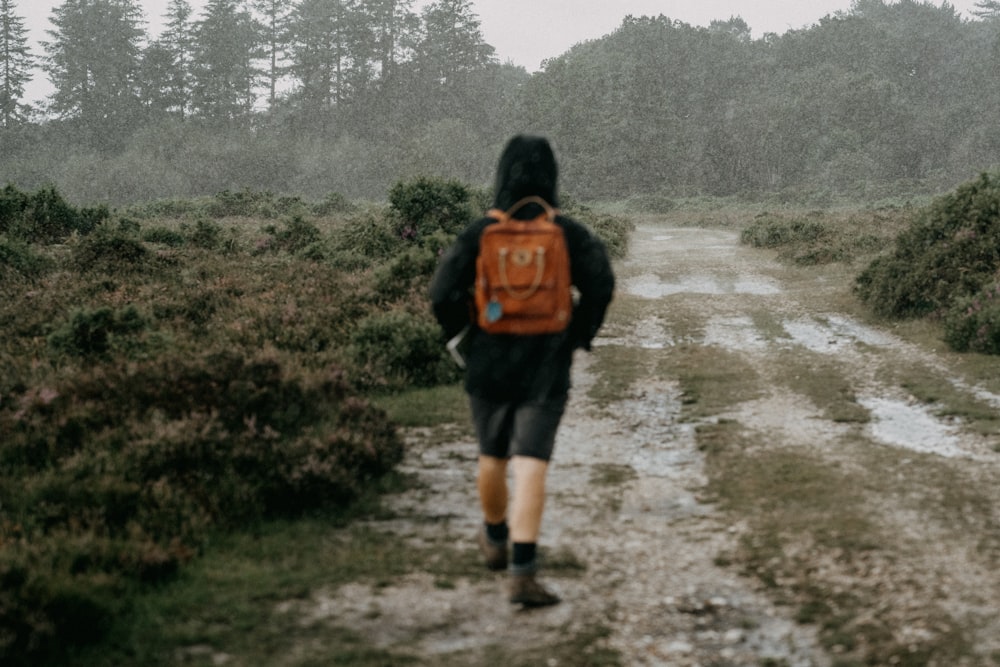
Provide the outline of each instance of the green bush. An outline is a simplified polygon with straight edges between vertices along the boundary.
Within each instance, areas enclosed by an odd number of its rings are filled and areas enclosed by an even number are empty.
[[[141,233],[141,240],[147,243],[154,243],[164,245],[171,247],[179,247],[184,245],[187,241],[186,237],[181,233],[177,231],[163,227],[153,227]]]
[[[284,215],[300,215],[308,212],[310,207],[298,196],[277,196],[273,193],[268,191],[254,191],[247,189],[239,192],[225,190],[218,193],[210,200],[205,205],[202,212],[212,218],[233,217],[258,217],[272,219]]]
[[[262,209],[270,206],[275,198],[272,192],[257,192],[246,190],[235,192],[224,190],[216,194],[212,200],[206,205],[205,213],[211,217],[216,218],[235,216],[247,217],[258,215]]]
[[[818,221],[799,218],[789,218],[765,213],[757,216],[751,224],[741,232],[741,243],[759,248],[775,248],[795,243],[810,243],[820,240],[826,233],[825,225]]]
[[[336,233],[332,241],[335,264],[344,269],[364,268],[379,260],[384,260],[406,249],[410,242],[403,239],[396,230],[396,223],[383,214],[372,212],[367,212],[352,219]]]
[[[980,178],[960,187],[953,193],[940,197],[919,212],[912,225],[898,236],[892,253],[876,258],[856,279],[856,290],[861,299],[875,312],[884,316],[902,318],[947,313],[959,300],[976,295],[993,281],[1000,267],[1000,174],[983,174]]]
[[[442,230],[448,234],[457,234],[483,212],[474,209],[473,190],[459,181],[425,177],[420,177],[408,182],[399,182],[390,189],[389,196],[390,208],[397,217],[396,233],[408,241],[418,241],[438,230]]]
[[[360,322],[353,336],[354,361],[366,374],[365,380],[368,385],[395,390],[410,386],[425,387],[452,382],[459,378],[458,368],[448,355],[442,342],[439,326],[429,315],[416,315],[399,310],[369,316]]]
[[[86,234],[92,231],[96,226],[110,217],[108,209],[104,206],[78,209],[68,204],[53,187],[45,187],[31,194],[22,192],[8,184],[0,193],[0,232],[10,237],[32,243],[60,243],[74,232]]]
[[[133,235],[109,227],[105,225],[81,240],[72,250],[72,265],[80,272],[101,272],[110,274],[139,272],[164,266],[168,263],[165,259],[158,257],[149,251],[141,241]]]
[[[438,258],[436,252],[426,248],[409,248],[377,268],[374,273],[374,291],[379,302],[392,302],[414,295],[418,298],[425,298],[427,287],[437,265]]]
[[[902,210],[881,209],[846,214],[829,211],[805,213],[760,213],[741,233],[741,243],[754,247],[778,250],[778,259],[806,266],[838,262],[848,263],[867,260],[894,243],[899,231],[909,222],[909,212]]]
[[[604,242],[609,254],[613,258],[622,258],[627,254],[630,236],[635,227],[635,223],[628,218],[595,212],[590,208],[574,202],[564,206],[562,210],[569,216],[587,226]]]
[[[1000,354],[1000,284],[994,284],[975,295],[959,299],[944,318],[945,340],[954,350],[962,352],[970,351],[988,354]]]
[[[133,305],[117,310],[105,307],[92,310],[82,309],[75,311],[70,317],[68,321],[54,331],[48,338],[49,347],[54,353],[89,358],[104,357],[113,351],[129,352],[141,347],[141,342],[137,340],[138,336],[149,329],[149,324]]]
[[[25,242],[6,238],[0,234],[0,280],[6,275],[15,274],[24,278],[34,279],[39,277],[53,266],[53,262],[47,258],[33,251],[31,247]]]
[[[264,231],[270,236],[260,240],[255,247],[255,252],[276,251],[282,251],[294,254],[308,254],[311,259],[321,259],[323,255],[320,246],[322,238],[321,233],[316,225],[307,221],[300,215],[295,215],[285,220],[281,230],[269,225]]]
[[[402,457],[402,443],[383,412],[353,394],[340,371],[310,372],[266,354],[250,359],[236,353],[93,366],[50,384],[22,391],[0,404],[0,553],[0,660],[5,664],[31,664],[52,648],[100,640],[111,618],[127,609],[123,597],[136,583],[163,581],[196,553],[211,526],[243,526],[269,516],[295,516],[318,509],[340,507],[358,497],[372,480],[388,472]]]
[[[222,240],[223,232],[222,227],[215,221],[199,218],[195,223],[194,229],[189,232],[189,242],[195,247],[207,250],[213,250],[218,249]]]

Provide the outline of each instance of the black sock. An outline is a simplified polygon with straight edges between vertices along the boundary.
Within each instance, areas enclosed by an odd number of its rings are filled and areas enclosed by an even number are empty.
[[[484,523],[487,535],[492,542],[499,544],[507,541],[509,534],[508,525],[505,519],[497,524]]]
[[[526,565],[530,565],[535,561],[537,548],[537,543],[520,543],[514,542],[512,552],[512,562],[513,566]]]

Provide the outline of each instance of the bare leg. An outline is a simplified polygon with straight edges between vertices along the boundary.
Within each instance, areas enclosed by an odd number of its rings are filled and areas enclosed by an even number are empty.
[[[510,517],[511,541],[523,543],[537,543],[539,536],[545,498],[545,484],[548,462],[532,457],[514,456],[512,462],[515,488]]]
[[[486,522],[492,524],[498,524],[505,520],[507,512],[508,496],[508,491],[506,475],[507,469],[507,460],[488,456],[481,455],[479,459],[477,483],[483,515]]]
[[[510,580],[510,602],[528,607],[537,607],[557,604],[561,598],[536,580],[534,556],[539,534],[545,498],[545,484],[548,462],[535,458],[515,456],[512,460],[515,487],[510,520],[510,533],[514,548],[514,557]]]

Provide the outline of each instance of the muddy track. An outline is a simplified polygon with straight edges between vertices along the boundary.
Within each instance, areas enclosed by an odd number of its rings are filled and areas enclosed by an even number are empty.
[[[443,586],[431,576],[417,575],[376,588],[361,584],[314,595],[309,614],[365,635],[373,644],[408,654],[427,664],[491,664],[497,647],[507,647],[516,664],[602,664],[601,651],[618,654],[624,665],[831,665],[839,648],[821,644],[816,626],[795,622],[796,610],[722,556],[736,552],[749,527],[736,513],[722,511],[706,492],[706,467],[695,436],[698,426],[725,420],[736,423],[761,447],[799,447],[831,465],[863,467],[847,440],[890,451],[897,458],[929,456],[984,484],[993,506],[984,522],[996,526],[1000,458],[990,437],[977,435],[916,402],[886,374],[886,368],[917,365],[998,408],[1000,397],[951,374],[946,361],[881,329],[865,325],[830,308],[843,284],[782,266],[767,253],[741,247],[733,231],[668,228],[645,223],[635,232],[630,256],[617,267],[621,288],[593,355],[578,355],[571,402],[557,441],[542,540],[550,565],[545,578],[565,599],[556,607],[524,613],[504,601],[502,574],[460,578]],[[975,656],[962,664],[987,664],[1000,639],[1000,579],[974,542],[940,543],[949,530],[912,514],[912,508],[889,503],[872,510],[897,538],[886,561],[896,574],[886,576],[884,613],[899,613],[898,633],[921,633],[920,608],[931,601],[967,625]],[[452,438],[414,430],[403,469],[421,481],[415,489],[391,498],[397,518],[376,522],[379,529],[396,531],[418,544],[445,544],[462,553],[473,553],[472,535],[479,519],[474,492],[475,445],[465,434]],[[718,351],[750,367],[761,381],[751,400],[741,400],[716,414],[685,415],[682,391],[668,364],[678,345]],[[836,363],[866,419],[837,420],[782,380],[783,362],[791,354]],[[612,401],[591,390],[605,379],[599,361],[616,349],[640,350],[647,370],[639,381],[624,384]],[[816,555],[810,567],[843,574],[831,555]],[[581,636],[579,662],[567,657],[566,642]],[[900,584],[909,577],[921,580],[912,586]]]

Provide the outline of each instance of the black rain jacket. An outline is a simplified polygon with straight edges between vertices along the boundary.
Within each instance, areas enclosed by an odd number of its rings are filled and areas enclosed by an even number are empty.
[[[602,324],[613,294],[615,279],[604,244],[583,225],[566,216],[558,215],[556,221],[564,230],[570,261],[571,280],[579,295],[569,327],[561,333],[529,336],[485,333],[472,322],[475,267],[482,230],[496,220],[485,216],[469,225],[443,255],[431,283],[430,296],[434,314],[448,339],[467,326],[471,326],[466,362],[465,390],[471,395],[494,402],[533,402],[567,397],[570,386],[570,370],[574,348],[590,349],[591,342]],[[525,196],[537,195],[556,207],[556,165],[550,147],[543,138],[515,137],[504,152],[498,170],[494,207],[505,211]],[[537,205],[528,205],[514,215],[529,220],[542,211]]]

